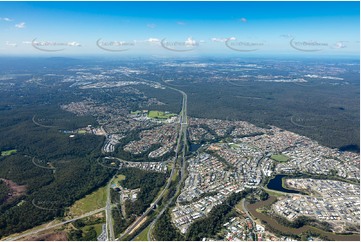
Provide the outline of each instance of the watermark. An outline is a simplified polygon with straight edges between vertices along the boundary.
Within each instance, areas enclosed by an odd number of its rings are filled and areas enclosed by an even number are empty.
[[[30,79],[25,82],[30,83],[31,83],[37,86],[52,87],[55,85],[59,85],[63,80],[64,76],[62,75],[50,74],[47,74],[43,75],[32,75]]]
[[[181,87],[190,86],[188,85],[192,84],[193,79],[191,78],[187,79],[171,78],[166,78],[163,76],[161,76],[161,79],[164,84],[171,86],[177,87]],[[182,81],[185,83],[183,84],[176,84],[180,82]]]
[[[317,87],[321,85],[323,83],[319,80],[315,80],[309,81],[310,80],[306,80],[302,82],[291,82],[294,84],[298,86],[307,87]]]
[[[231,85],[241,87],[253,86],[250,84],[252,84],[247,78],[237,77],[238,76],[232,77],[228,75],[224,78],[224,82],[225,81]]]
[[[240,52],[252,52],[257,51],[262,47],[264,46],[264,43],[260,42],[242,41],[235,39],[237,38],[232,37],[225,40],[225,46],[232,50]]]
[[[172,41],[168,40],[165,38],[160,41],[161,46],[165,49],[170,51],[179,52],[186,52],[193,51],[200,46],[200,41],[193,40],[191,36],[184,41]]]
[[[35,49],[46,52],[56,52],[63,51],[68,47],[81,47],[81,44],[80,44],[76,42],[61,42],[43,41],[37,41],[36,37],[31,43],[31,44]]]
[[[290,120],[293,125],[304,128],[314,128],[321,125],[320,121],[323,119],[308,116],[304,114],[300,115],[301,114],[298,114],[296,115],[291,116]]]
[[[32,163],[36,166],[43,169],[53,170],[55,173],[56,168],[52,166],[50,162],[45,162],[38,159],[34,157],[32,159]],[[36,161],[37,159],[38,161],[38,162]]]
[[[290,46],[296,50],[306,52],[316,52],[324,50],[327,47],[329,47],[328,43],[326,43],[315,41],[296,41],[295,38],[292,38],[289,43],[290,43]]]
[[[122,52],[130,50],[131,48],[135,46],[135,41],[128,42],[126,41],[103,41],[101,38],[96,41],[96,46],[105,51],[114,52]]]
[[[295,82],[296,85],[307,87],[314,87],[322,85],[337,85],[346,83],[348,82],[344,82],[344,78],[337,76],[322,75],[312,74],[305,74],[301,79],[305,81],[301,82]]]
[[[53,211],[61,210],[62,204],[61,202],[57,201],[50,201],[46,200],[42,201],[43,200],[38,201],[34,199],[32,201],[32,205],[37,208],[42,210]]]

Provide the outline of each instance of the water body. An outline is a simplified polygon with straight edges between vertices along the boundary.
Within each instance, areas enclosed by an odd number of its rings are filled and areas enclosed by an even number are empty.
[[[306,232],[310,230],[320,234],[321,235],[326,236],[329,240],[342,241],[360,241],[360,234],[352,234],[348,235],[332,233],[333,232],[327,232],[307,225],[299,228],[293,228],[289,227],[279,224],[276,220],[269,216],[256,210],[258,209],[270,205],[277,201],[277,198],[271,195],[267,200],[258,202],[253,204],[246,204],[247,209],[253,217],[261,220],[266,223],[273,228],[281,232],[289,234],[299,235]]]
[[[201,144],[193,143],[191,143],[190,146],[190,152],[196,152],[201,146]]]
[[[358,145],[354,144],[349,144],[351,145],[346,145],[339,148],[339,151],[348,151],[353,152],[360,153],[360,147]]]
[[[267,185],[267,188],[278,191],[288,193],[296,193],[296,194],[300,193],[299,191],[291,190],[283,187],[282,184],[282,179],[285,177],[287,177],[287,175],[277,175],[272,179],[271,179]]]

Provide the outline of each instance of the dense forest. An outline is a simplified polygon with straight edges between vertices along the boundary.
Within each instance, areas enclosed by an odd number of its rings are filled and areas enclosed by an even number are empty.
[[[106,222],[105,221],[105,217],[99,218],[92,217],[88,217],[83,219],[77,220],[73,222],[70,230],[67,235],[68,235],[68,239],[71,241],[97,241],[97,233],[95,229],[94,225],[101,225]]]
[[[232,215],[233,208],[241,199],[246,197],[252,190],[246,190],[239,193],[234,193],[229,197],[221,204],[214,207],[208,215],[204,218],[197,220],[190,226],[186,235],[183,235],[173,226],[169,212],[169,210],[163,214],[155,225],[154,229],[153,234],[156,239],[160,241],[186,240],[195,241],[199,241],[205,238],[211,238],[215,236],[220,230],[222,226]]]
[[[204,238],[208,238],[216,235],[217,232],[219,232],[223,224],[230,218],[233,207],[243,198],[246,197],[250,190],[246,190],[239,193],[234,193],[221,204],[213,208],[209,214],[204,218],[194,222],[188,230],[187,235],[187,240],[198,241]]]
[[[319,87],[313,88],[301,87],[296,85],[255,83],[248,87],[238,87],[222,84],[218,84],[208,85],[200,83],[196,85],[187,86],[182,89],[188,93],[189,102],[188,107],[189,115],[193,117],[235,120],[244,120],[259,126],[275,125],[281,128],[307,136],[318,141],[322,144],[331,147],[341,148],[352,144],[353,150],[359,150],[359,109],[357,104],[359,95],[345,86],[337,87]],[[291,122],[291,118],[298,121],[297,125]],[[245,98],[239,98],[242,97],[259,97],[259,99]],[[329,96],[336,97],[330,100]],[[336,107],[344,107],[340,110]]]
[[[24,230],[40,224],[57,216],[62,216],[65,208],[92,191],[99,187],[103,186],[112,174],[112,170],[104,168],[96,163],[94,158],[80,158],[68,160],[65,162],[57,164],[55,173],[51,175],[51,171],[34,166],[29,159],[25,160],[17,159],[14,155],[13,159],[18,163],[11,163],[12,159],[8,159],[4,162],[1,162],[1,176],[27,185],[29,189],[26,196],[22,197],[23,202],[16,206],[19,201],[18,199],[11,204],[1,204],[0,209],[0,226],[1,236],[6,235]]]
[[[0,204],[3,204],[6,200],[8,196],[8,194],[10,191],[10,190],[7,186],[4,181],[0,180]]]
[[[120,170],[120,174],[126,175],[126,179],[121,181],[120,184],[124,187],[128,189],[133,189],[140,188],[140,191],[135,202],[127,201],[125,203],[127,214],[134,214],[138,215],[145,211],[156,197],[156,196],[161,188],[165,183],[166,179],[166,173],[151,172],[142,170],[135,168],[124,168]]]
[[[112,209],[112,215],[114,223],[113,224],[114,228],[114,232],[116,236],[119,236],[128,226],[134,222],[136,217],[132,215],[128,216],[128,218],[124,218],[122,214],[121,207],[122,206],[118,204],[115,208]]]
[[[16,149],[18,153],[8,156],[0,156],[0,178],[9,179],[17,184],[26,186],[26,193],[0,205],[0,237],[1,237],[33,227],[58,216],[62,216],[66,208],[76,201],[97,188],[104,185],[116,170],[108,169],[98,164],[97,159],[100,154],[100,148],[105,138],[92,135],[77,135],[73,139],[59,131],[59,129],[70,129],[84,127],[95,122],[92,117],[79,117],[59,110],[59,108],[41,110],[37,108],[32,108],[2,111],[8,115],[0,115],[1,124],[0,131],[1,136],[8,138],[0,140],[0,150]],[[47,124],[55,126],[49,128],[36,125],[31,121],[35,112],[39,120],[46,116]]]
[[[154,227],[153,234],[154,238],[159,241],[172,241],[185,240],[185,237],[176,229],[171,221],[171,218],[169,208],[159,219],[155,225]]]

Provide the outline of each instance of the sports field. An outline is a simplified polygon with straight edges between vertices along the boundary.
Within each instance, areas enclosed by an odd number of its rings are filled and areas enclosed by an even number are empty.
[[[12,149],[12,150],[3,151],[1,152],[1,156],[9,156],[16,153],[18,151],[16,149]]]
[[[277,154],[279,155],[272,155],[271,158],[272,159],[278,162],[287,162],[289,159],[290,158],[282,154]]]
[[[134,241],[148,241],[147,235],[150,228],[150,225],[144,229],[137,237],[135,237]]]
[[[166,119],[170,118],[174,116],[176,116],[176,114],[171,113],[167,113],[160,111],[155,111],[153,110],[148,112],[148,116],[149,118],[162,119]]]

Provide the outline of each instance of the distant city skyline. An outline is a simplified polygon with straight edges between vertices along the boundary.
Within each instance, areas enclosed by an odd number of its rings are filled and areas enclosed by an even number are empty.
[[[116,56],[129,55],[183,56],[194,55],[233,55],[237,56],[253,55],[281,54],[310,56],[327,55],[343,56],[348,55],[359,56],[360,14],[359,2],[352,2],[0,2],[0,55],[42,55],[46,56],[61,53],[61,55],[86,55],[109,54]]]

